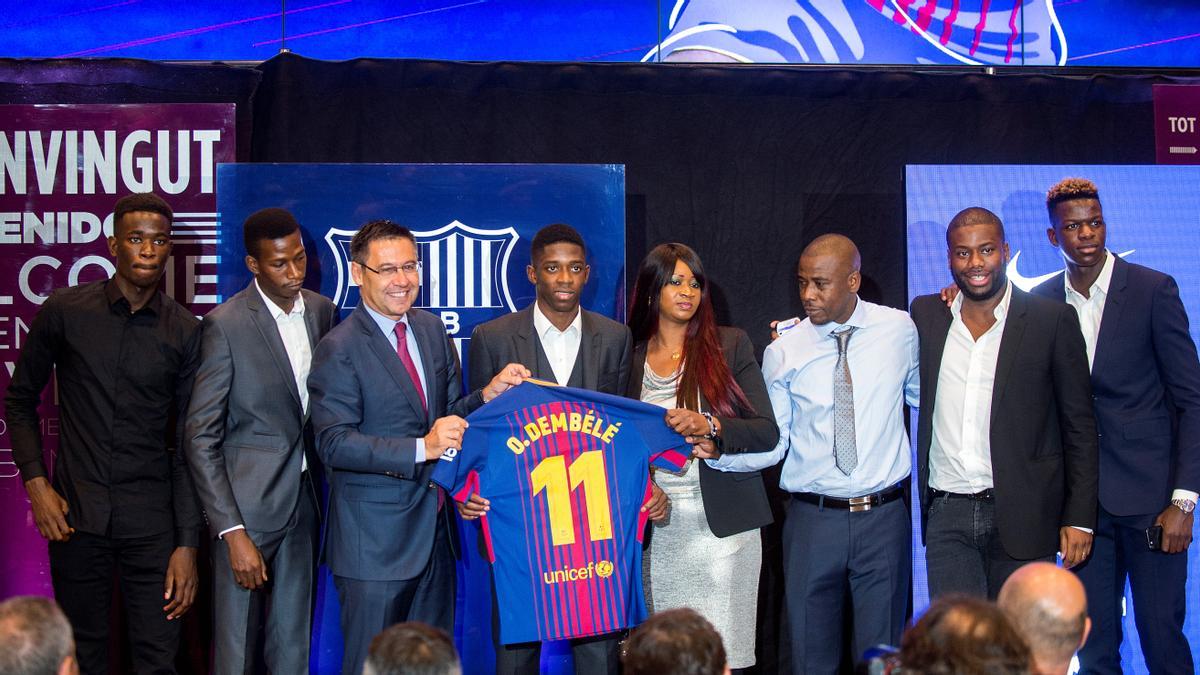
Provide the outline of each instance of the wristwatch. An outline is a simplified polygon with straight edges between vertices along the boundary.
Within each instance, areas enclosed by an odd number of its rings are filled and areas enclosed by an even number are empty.
[[[703,437],[714,441],[718,435],[715,421],[712,414],[708,412],[701,412],[700,414],[705,418],[709,426],[709,432],[703,435]]]
[[[1179,499],[1173,499],[1171,503],[1185,514],[1192,514],[1197,505],[1195,501],[1181,498]]]

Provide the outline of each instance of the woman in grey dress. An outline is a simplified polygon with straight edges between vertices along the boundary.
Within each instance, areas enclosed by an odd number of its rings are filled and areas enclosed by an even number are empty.
[[[681,244],[663,244],[652,250],[641,264],[631,302],[630,325],[635,343],[628,396],[665,407],[665,422],[692,442],[702,454],[766,451],[775,447],[779,433],[751,342],[743,331],[716,325],[701,262],[693,250]],[[651,612],[678,607],[692,607],[714,624],[722,636],[732,669],[754,666],[757,593],[761,559],[760,528],[773,520],[760,474],[726,473],[710,468],[703,459],[693,458],[679,474],[658,470],[654,480],[671,498],[671,512],[666,520],[652,524],[648,552],[644,557],[644,583]]]

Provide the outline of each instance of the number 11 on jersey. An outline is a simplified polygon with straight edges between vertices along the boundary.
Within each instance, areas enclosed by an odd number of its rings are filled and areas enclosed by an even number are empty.
[[[603,452],[599,450],[585,451],[567,467],[565,456],[559,455],[545,458],[531,471],[530,476],[535,497],[545,490],[549,513],[552,545],[557,546],[575,544],[576,538],[570,493],[583,484],[590,539],[594,541],[612,538],[611,510]]]

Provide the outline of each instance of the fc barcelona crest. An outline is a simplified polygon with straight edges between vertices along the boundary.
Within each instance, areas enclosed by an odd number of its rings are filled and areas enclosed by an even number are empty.
[[[508,267],[513,248],[520,236],[513,227],[498,229],[480,229],[455,221],[432,231],[414,231],[420,260],[422,264],[420,292],[415,306],[435,311],[490,310],[495,313],[504,313],[516,310],[508,284]],[[349,244],[356,231],[331,228],[325,236],[337,266],[337,283],[334,300],[339,308],[350,309],[358,305],[358,293],[349,271]]]

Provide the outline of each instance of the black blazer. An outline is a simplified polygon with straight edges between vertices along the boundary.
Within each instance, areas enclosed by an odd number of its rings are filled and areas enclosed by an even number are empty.
[[[1076,312],[1068,306],[1031,295],[1014,287],[997,360],[991,408],[990,440],[997,527],[1004,550],[1015,559],[1031,559],[1055,554],[1059,545],[1059,527],[1070,525],[1095,529],[1097,508],[1098,451],[1086,352]],[[919,333],[921,389],[917,449],[923,537],[929,505],[929,453],[941,360],[952,319],[951,311],[936,294],[915,298],[910,311]]]
[[[720,339],[723,353],[735,379],[754,409],[741,411],[738,417],[719,417],[721,425],[722,452],[743,452],[766,451],[773,449],[778,441],[779,432],[759,365],[754,356],[752,343],[744,331],[734,328],[720,327]],[[698,461],[702,498],[709,527],[716,536],[723,537],[762,527],[771,523],[773,519],[760,472],[724,472],[710,468],[705,461]],[[648,343],[640,342],[635,346],[626,396],[640,399]],[[701,400],[701,406],[706,408],[708,402]]]
[[[1099,498],[1106,510],[1118,516],[1158,513],[1166,506],[1175,487],[1200,492],[1200,365],[1176,282],[1166,274],[1116,258],[1105,303],[1092,368],[1092,385],[1099,444],[1100,477]],[[1034,294],[1065,303],[1063,273],[1035,287]]]

